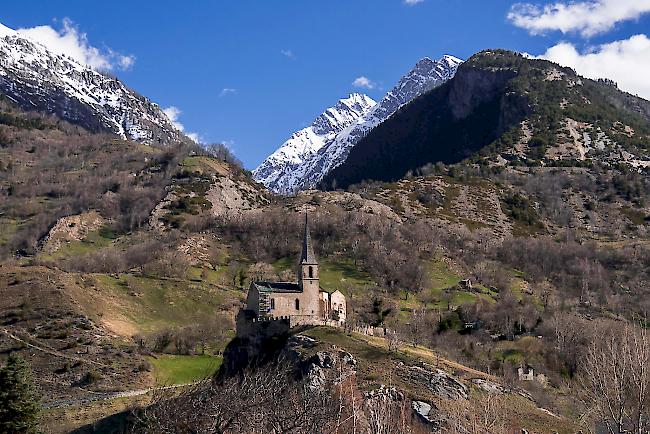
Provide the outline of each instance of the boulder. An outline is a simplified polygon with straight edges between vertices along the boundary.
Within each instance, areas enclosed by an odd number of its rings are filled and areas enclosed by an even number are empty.
[[[311,348],[315,347],[319,342],[308,336],[303,335],[295,335],[290,337],[289,342],[290,346],[294,347]]]
[[[437,409],[433,405],[423,401],[412,401],[412,408],[414,412],[418,415],[423,422],[428,423],[432,423],[435,421],[432,410]]]
[[[504,393],[504,388],[498,383],[480,378],[475,378],[470,381],[474,384],[479,388],[491,394],[500,394]]]
[[[355,358],[348,352],[341,350],[339,353],[342,362],[350,366],[356,366],[357,362]]]
[[[432,370],[417,366],[404,366],[401,374],[407,380],[414,383],[418,383],[423,385],[430,391],[440,398],[452,400],[463,399],[468,399],[468,390],[465,385],[448,374],[443,370],[435,368]]]
[[[310,362],[322,368],[331,368],[335,365],[335,360],[332,354],[328,352],[321,351],[317,353],[311,358]]]
[[[325,373],[322,367],[315,364],[312,364],[309,369],[307,373],[307,380],[308,388],[313,391],[320,390],[322,389],[325,383],[326,379]]]

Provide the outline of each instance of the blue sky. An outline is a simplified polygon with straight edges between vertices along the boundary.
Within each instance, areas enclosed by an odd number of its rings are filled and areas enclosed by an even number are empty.
[[[452,54],[463,59],[484,48],[506,48],[574,63],[580,73],[617,75],[617,71],[600,71],[605,53],[629,62],[648,62],[650,51],[643,36],[650,32],[649,4],[646,0],[617,0],[616,6],[627,2],[621,15],[597,8],[614,0],[587,0],[577,3],[587,6],[591,19],[585,21],[583,11],[564,10],[562,0],[549,5],[541,1],[515,6],[512,0],[300,0],[164,1],[115,1],[98,3],[78,0],[3,1],[0,22],[14,29],[47,25],[62,33],[65,26],[87,36],[87,43],[106,55],[134,60],[128,69],[115,65],[112,71],[132,88],[165,107],[174,106],[181,111],[178,119],[188,132],[196,133],[206,142],[227,142],[247,168],[252,169],[296,130],[308,125],[317,114],[351,92],[362,91],[378,100],[419,58]],[[639,77],[627,75],[621,79],[632,92],[648,97]],[[359,89],[352,85],[356,78],[364,76],[374,84],[373,89]],[[626,45],[612,45],[636,35],[640,37]]]

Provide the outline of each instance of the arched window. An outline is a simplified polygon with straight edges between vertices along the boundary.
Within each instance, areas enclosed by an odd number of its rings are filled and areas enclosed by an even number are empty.
[[[311,266],[309,266],[308,270],[308,274],[309,278],[313,278],[313,267]]]
[[[295,306],[296,310],[299,310],[300,308],[300,304],[299,299],[296,298],[295,301]]]
[[[270,301],[270,309],[275,309],[275,299],[271,298]]]

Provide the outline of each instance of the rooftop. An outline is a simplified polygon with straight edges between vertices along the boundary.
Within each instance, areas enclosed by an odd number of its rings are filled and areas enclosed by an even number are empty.
[[[300,262],[304,264],[317,264],[316,258],[313,249],[308,223],[307,214],[305,214],[305,221],[303,241]]]
[[[277,292],[298,293],[303,292],[299,284],[294,282],[276,282],[261,281],[257,282],[254,282],[254,284],[260,292]]]

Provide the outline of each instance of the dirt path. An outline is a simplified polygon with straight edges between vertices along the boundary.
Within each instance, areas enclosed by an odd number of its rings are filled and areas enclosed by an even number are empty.
[[[159,387],[153,387],[129,391],[113,392],[96,392],[80,389],[89,395],[63,399],[49,402],[43,404],[41,408],[48,409],[67,407],[80,405],[98,401],[141,396],[156,391],[168,390],[196,385],[198,382]],[[7,337],[28,347],[54,356],[64,358],[69,360],[92,364],[106,368],[111,368],[109,366],[93,360],[84,358],[67,355],[56,350],[37,345],[19,337],[10,332],[3,327],[0,327],[0,331]]]
[[[418,346],[414,347],[409,345],[403,345],[400,350],[412,355],[427,359],[429,362],[442,364],[454,370],[463,372],[475,378],[480,378],[492,381],[497,381],[496,377],[481,371],[465,366],[461,364],[441,357],[429,349]],[[355,333],[355,335],[370,345],[384,349],[388,349],[388,343],[384,338],[376,336],[368,336]]]
[[[63,353],[54,349],[41,346],[32,343],[27,340],[21,338],[8,331],[5,327],[0,327],[0,331],[1,331],[9,338],[15,341],[23,344],[30,348],[58,357],[67,359],[73,361],[92,364],[106,368],[110,368],[110,366],[90,359],[72,356]]]
[[[145,395],[155,391],[160,391],[169,390],[191,386],[198,384],[197,382],[169,386],[159,387],[153,387],[142,389],[118,392],[95,392],[82,389],[85,392],[89,394],[89,395],[52,401],[42,405],[42,409],[51,409],[76,406],[95,402],[115,399],[135,397]]]

